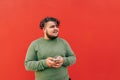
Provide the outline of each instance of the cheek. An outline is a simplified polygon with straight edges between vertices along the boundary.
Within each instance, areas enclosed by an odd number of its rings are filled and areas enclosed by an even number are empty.
[[[47,29],[47,31],[46,29],[47,33],[52,33],[54,31],[51,29]]]

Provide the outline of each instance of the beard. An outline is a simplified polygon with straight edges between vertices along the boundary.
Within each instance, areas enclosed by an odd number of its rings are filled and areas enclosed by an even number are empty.
[[[47,37],[52,40],[57,38],[58,36],[59,35],[55,36],[50,35],[47,31],[46,33]]]

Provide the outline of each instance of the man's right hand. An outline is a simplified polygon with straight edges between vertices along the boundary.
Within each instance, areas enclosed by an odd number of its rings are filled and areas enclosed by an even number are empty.
[[[51,57],[49,57],[46,59],[46,63],[48,67],[54,67],[52,66],[56,64],[53,60],[55,59]]]

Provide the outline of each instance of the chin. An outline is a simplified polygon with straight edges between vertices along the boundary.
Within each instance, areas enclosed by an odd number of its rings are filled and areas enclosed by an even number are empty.
[[[54,36],[52,37],[51,38],[51,39],[55,39],[59,36]]]
[[[46,34],[49,39],[56,39],[58,37],[58,33],[57,35],[51,35],[47,33]]]

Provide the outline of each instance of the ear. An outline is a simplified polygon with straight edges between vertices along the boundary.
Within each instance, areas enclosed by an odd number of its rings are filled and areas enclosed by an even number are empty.
[[[46,30],[43,26],[43,32],[46,32]]]

